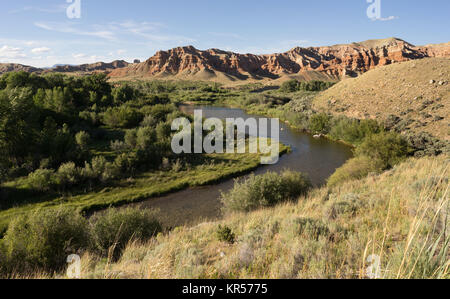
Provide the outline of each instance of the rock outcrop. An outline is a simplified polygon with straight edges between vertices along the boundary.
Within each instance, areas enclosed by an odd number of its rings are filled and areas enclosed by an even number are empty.
[[[332,78],[338,79],[344,76],[356,76],[378,66],[427,57],[450,57],[450,43],[438,45],[431,45],[419,47],[414,46],[400,39],[391,38],[382,40],[371,40],[359,43],[323,47],[295,48],[287,52],[267,55],[241,54],[214,49],[202,51],[191,46],[175,48],[167,51],[160,51],[144,62],[115,70],[110,73],[111,78],[118,77],[137,76],[144,77],[175,76],[182,75],[187,76],[202,73],[222,73],[227,76],[232,76],[239,79],[256,78],[265,78],[276,79],[286,75],[293,75],[308,72],[317,72]]]

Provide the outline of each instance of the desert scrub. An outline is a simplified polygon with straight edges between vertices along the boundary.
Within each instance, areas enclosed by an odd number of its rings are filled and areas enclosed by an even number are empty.
[[[219,225],[216,232],[217,237],[219,241],[224,242],[231,244],[234,244],[235,242],[235,235],[229,227],[225,225],[226,226]]]
[[[307,193],[311,187],[311,183],[308,177],[304,174],[291,171],[285,171],[280,174],[269,172],[263,175],[258,176],[252,175],[244,181],[240,181],[236,180],[233,188],[230,192],[222,194],[221,198],[226,212],[239,211],[248,212],[263,207],[269,207],[285,201],[291,200]]]
[[[130,241],[134,240],[145,241],[162,231],[162,227],[160,223],[156,218],[154,211],[146,210],[140,210],[136,208],[127,208],[125,209],[110,209],[104,213],[94,216],[90,223],[91,241],[93,249],[103,255],[107,255],[114,258],[119,257],[122,251]]]
[[[11,222],[3,240],[6,251],[6,255],[8,263],[9,272],[21,272],[38,269],[53,271],[61,270],[66,263],[67,256],[74,253],[79,254],[88,247],[89,239],[87,221],[77,212],[71,209],[47,209],[45,210],[38,210],[25,216],[20,216]]]
[[[368,136],[364,141],[356,150],[356,156],[366,156],[372,159],[381,161],[383,169],[387,169],[391,168],[397,164],[402,161],[408,156],[410,149],[406,140],[400,135],[396,133],[392,132],[388,133],[383,132],[381,133]]]
[[[347,181],[355,180],[360,179],[365,177],[371,173],[378,173],[382,170],[383,166],[383,162],[378,159],[373,159],[366,156],[361,156],[350,159],[344,165],[337,169],[333,175],[327,180],[327,184],[330,188],[341,184]]]

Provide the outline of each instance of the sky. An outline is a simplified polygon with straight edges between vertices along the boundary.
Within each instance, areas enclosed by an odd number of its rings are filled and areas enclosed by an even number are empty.
[[[48,67],[58,64],[76,64],[123,59],[131,62],[135,59],[146,60],[160,50],[166,50],[180,46],[192,45],[199,49],[215,48],[242,53],[266,54],[284,52],[295,47],[322,46],[363,41],[370,39],[397,37],[416,45],[450,42],[450,1],[446,0],[309,0],[230,0],[226,1],[210,0],[172,0],[168,1],[140,0],[0,0],[0,62],[18,63],[40,67]],[[367,1],[380,1],[380,11],[371,9],[367,13],[368,7],[375,4]],[[79,2],[81,10],[72,9],[67,13],[68,6],[72,8]]]

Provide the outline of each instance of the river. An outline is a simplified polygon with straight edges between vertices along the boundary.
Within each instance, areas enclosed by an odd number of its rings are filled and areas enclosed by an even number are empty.
[[[262,166],[253,172],[258,175],[270,171],[279,172],[286,169],[307,173],[315,186],[324,184],[327,178],[339,167],[352,157],[352,149],[346,145],[323,138],[317,139],[308,134],[294,130],[284,123],[280,123],[280,142],[291,147],[292,152],[281,157],[278,163],[274,165]],[[146,208],[152,208],[159,209],[162,222],[166,225],[173,226],[188,224],[194,224],[219,218],[221,213],[220,193],[233,187],[234,180],[230,179],[215,185],[196,187],[170,194],[162,197],[154,198],[136,205]],[[215,117],[223,119],[228,118],[247,118],[252,117],[258,119],[262,117],[250,115],[239,109],[209,106],[186,106],[180,107],[184,113],[193,113],[193,109],[201,109],[205,118]]]

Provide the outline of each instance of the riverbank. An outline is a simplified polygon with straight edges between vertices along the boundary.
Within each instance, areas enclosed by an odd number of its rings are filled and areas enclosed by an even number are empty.
[[[140,175],[133,179],[122,180],[111,186],[83,194],[68,194],[50,199],[46,195],[42,195],[42,201],[36,198],[36,203],[19,206],[6,210],[0,212],[0,232],[4,232],[10,220],[22,214],[31,212],[37,209],[41,209],[65,207],[73,208],[83,213],[89,213],[113,206],[121,206],[146,200],[164,195],[192,187],[209,185],[218,183],[222,181],[241,176],[250,172],[256,169],[260,166],[260,154],[209,154],[205,156],[205,164],[191,166],[187,169],[178,170],[174,169],[163,171],[157,171],[147,172]],[[289,152],[289,147],[280,143],[280,156]]]

